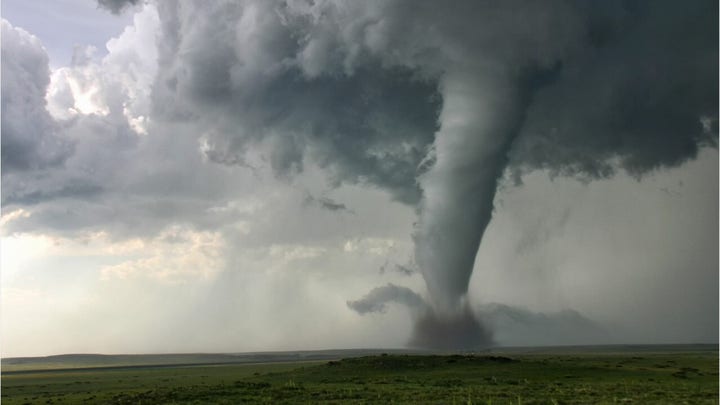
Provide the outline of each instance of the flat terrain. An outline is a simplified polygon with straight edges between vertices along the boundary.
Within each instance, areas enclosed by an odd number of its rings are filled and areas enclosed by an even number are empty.
[[[475,354],[407,354],[400,352],[371,355],[372,351],[310,352],[264,354],[266,362],[249,362],[255,355],[165,355],[164,359],[151,356],[136,356],[133,362],[122,356],[116,356],[103,363],[97,357],[67,356],[63,358],[3,359],[2,404],[58,404],[91,403],[130,404],[172,403],[176,404],[291,403],[414,403],[477,404],[556,404],[619,403],[718,404],[718,351],[715,345],[694,346],[621,346],[538,349],[531,348],[501,349]],[[341,360],[319,359],[333,356],[348,357]],[[212,358],[221,359],[215,364],[209,364]]]

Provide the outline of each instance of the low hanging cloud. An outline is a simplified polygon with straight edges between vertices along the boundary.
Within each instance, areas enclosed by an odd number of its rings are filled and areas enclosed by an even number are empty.
[[[392,303],[397,303],[405,306],[414,312],[423,312],[427,309],[427,305],[421,296],[407,287],[403,287],[392,284],[376,288],[371,291],[365,296],[358,300],[347,302],[348,307],[360,314],[377,313],[385,312],[387,304]]]

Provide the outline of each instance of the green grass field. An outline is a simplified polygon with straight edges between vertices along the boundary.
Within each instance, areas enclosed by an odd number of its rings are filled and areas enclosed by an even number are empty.
[[[172,404],[297,403],[406,403],[481,404],[612,404],[619,403],[718,404],[718,351],[714,350],[664,351],[575,351],[541,352],[523,351],[466,355],[415,355],[395,354],[358,357],[329,361],[189,366],[184,365],[119,367],[71,370],[67,369],[2,372],[2,404],[60,404],[83,403],[136,404],[168,403]]]

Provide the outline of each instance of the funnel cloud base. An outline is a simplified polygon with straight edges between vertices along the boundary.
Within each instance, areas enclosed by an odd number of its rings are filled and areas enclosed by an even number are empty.
[[[468,306],[464,306],[461,310],[455,313],[439,315],[434,310],[429,309],[417,319],[409,346],[417,348],[436,350],[476,350],[488,348],[493,345],[492,333],[475,315]]]

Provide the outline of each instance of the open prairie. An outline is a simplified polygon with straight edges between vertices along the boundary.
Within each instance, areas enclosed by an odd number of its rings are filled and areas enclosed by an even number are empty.
[[[264,360],[257,362],[257,355],[174,355],[152,356],[110,356],[104,365],[98,361],[102,356],[74,356],[65,356],[66,363],[54,363],[35,358],[36,370],[29,369],[30,359],[3,359],[2,402],[6,404],[59,404],[92,403],[132,404],[170,403],[179,404],[202,403],[219,404],[242,403],[417,403],[470,404],[608,404],[623,403],[712,404],[718,402],[718,353],[715,345],[692,346],[620,346],[537,349],[527,348],[503,349],[471,354],[427,354],[395,352],[352,351],[263,354]],[[341,355],[344,359],[328,360],[334,355]]]

